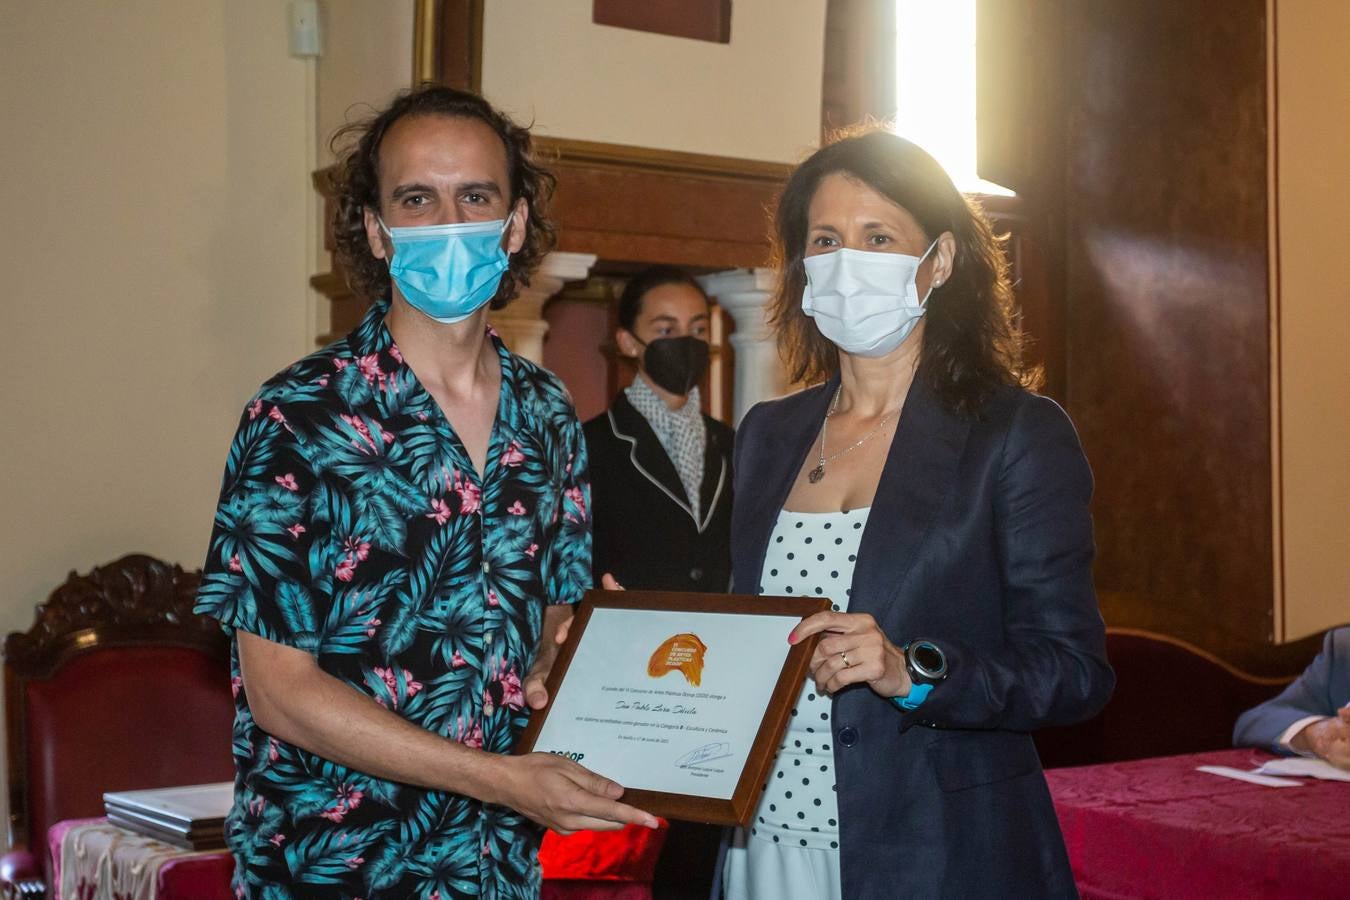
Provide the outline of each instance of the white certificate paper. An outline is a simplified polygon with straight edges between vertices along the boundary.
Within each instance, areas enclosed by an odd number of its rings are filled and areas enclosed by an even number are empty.
[[[791,616],[596,608],[532,749],[564,755],[628,788],[728,799],[732,797],[788,653],[787,636],[801,617]]]

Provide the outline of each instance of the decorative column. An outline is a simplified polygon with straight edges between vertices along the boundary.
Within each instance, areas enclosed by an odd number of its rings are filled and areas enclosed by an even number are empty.
[[[781,396],[789,391],[790,386],[766,317],[766,307],[775,282],[772,270],[764,268],[730,270],[700,277],[699,281],[711,297],[732,316],[736,327],[730,338],[735,358],[734,385],[734,423],[738,423],[751,406],[760,401]]]
[[[489,312],[489,321],[511,351],[538,364],[543,364],[543,341],[549,326],[543,317],[543,307],[548,300],[560,291],[566,282],[586,279],[597,258],[594,254],[559,252],[552,252],[543,259],[529,286],[521,286],[517,296],[503,309]]]

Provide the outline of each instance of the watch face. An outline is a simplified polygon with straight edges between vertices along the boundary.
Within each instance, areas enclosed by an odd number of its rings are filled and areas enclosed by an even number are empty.
[[[913,664],[923,675],[934,678],[941,678],[945,673],[945,657],[935,645],[927,642],[916,642],[910,646],[909,651],[910,658]]]

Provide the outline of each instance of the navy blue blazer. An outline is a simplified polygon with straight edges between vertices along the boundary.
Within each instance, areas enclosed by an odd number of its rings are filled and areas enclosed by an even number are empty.
[[[999,388],[974,422],[947,410],[919,378],[909,392],[865,528],[853,575],[849,612],[871,614],[895,645],[917,637],[934,639],[948,655],[950,675],[917,710],[905,713],[861,684],[840,692],[833,700],[833,742],[840,821],[842,895],[848,898],[1077,896],[1063,843],[1030,730],[1088,719],[1103,707],[1114,686],[1092,580],[1091,476],[1074,428],[1055,402],[1014,388]],[[733,583],[737,593],[757,593],[769,537],[803,461],[814,444],[838,375],[827,384],[752,408],[738,430],[734,462],[736,499],[733,515]]]
[[[1325,637],[1323,649],[1306,670],[1279,695],[1243,713],[1236,722],[1233,739],[1236,746],[1264,747],[1278,753],[1289,753],[1277,743],[1283,732],[1298,720],[1313,716],[1336,716],[1338,708],[1350,701],[1350,626],[1329,630]]]

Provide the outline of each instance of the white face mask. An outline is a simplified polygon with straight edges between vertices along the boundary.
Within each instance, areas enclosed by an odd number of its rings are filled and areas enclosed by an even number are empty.
[[[803,311],[814,319],[821,333],[841,350],[854,355],[869,357],[885,356],[897,348],[911,333],[925,312],[926,297],[918,298],[916,278],[919,266],[937,244],[936,239],[921,257],[885,252],[869,252],[843,248],[828,253],[807,257],[803,261],[807,279],[802,298]]]

